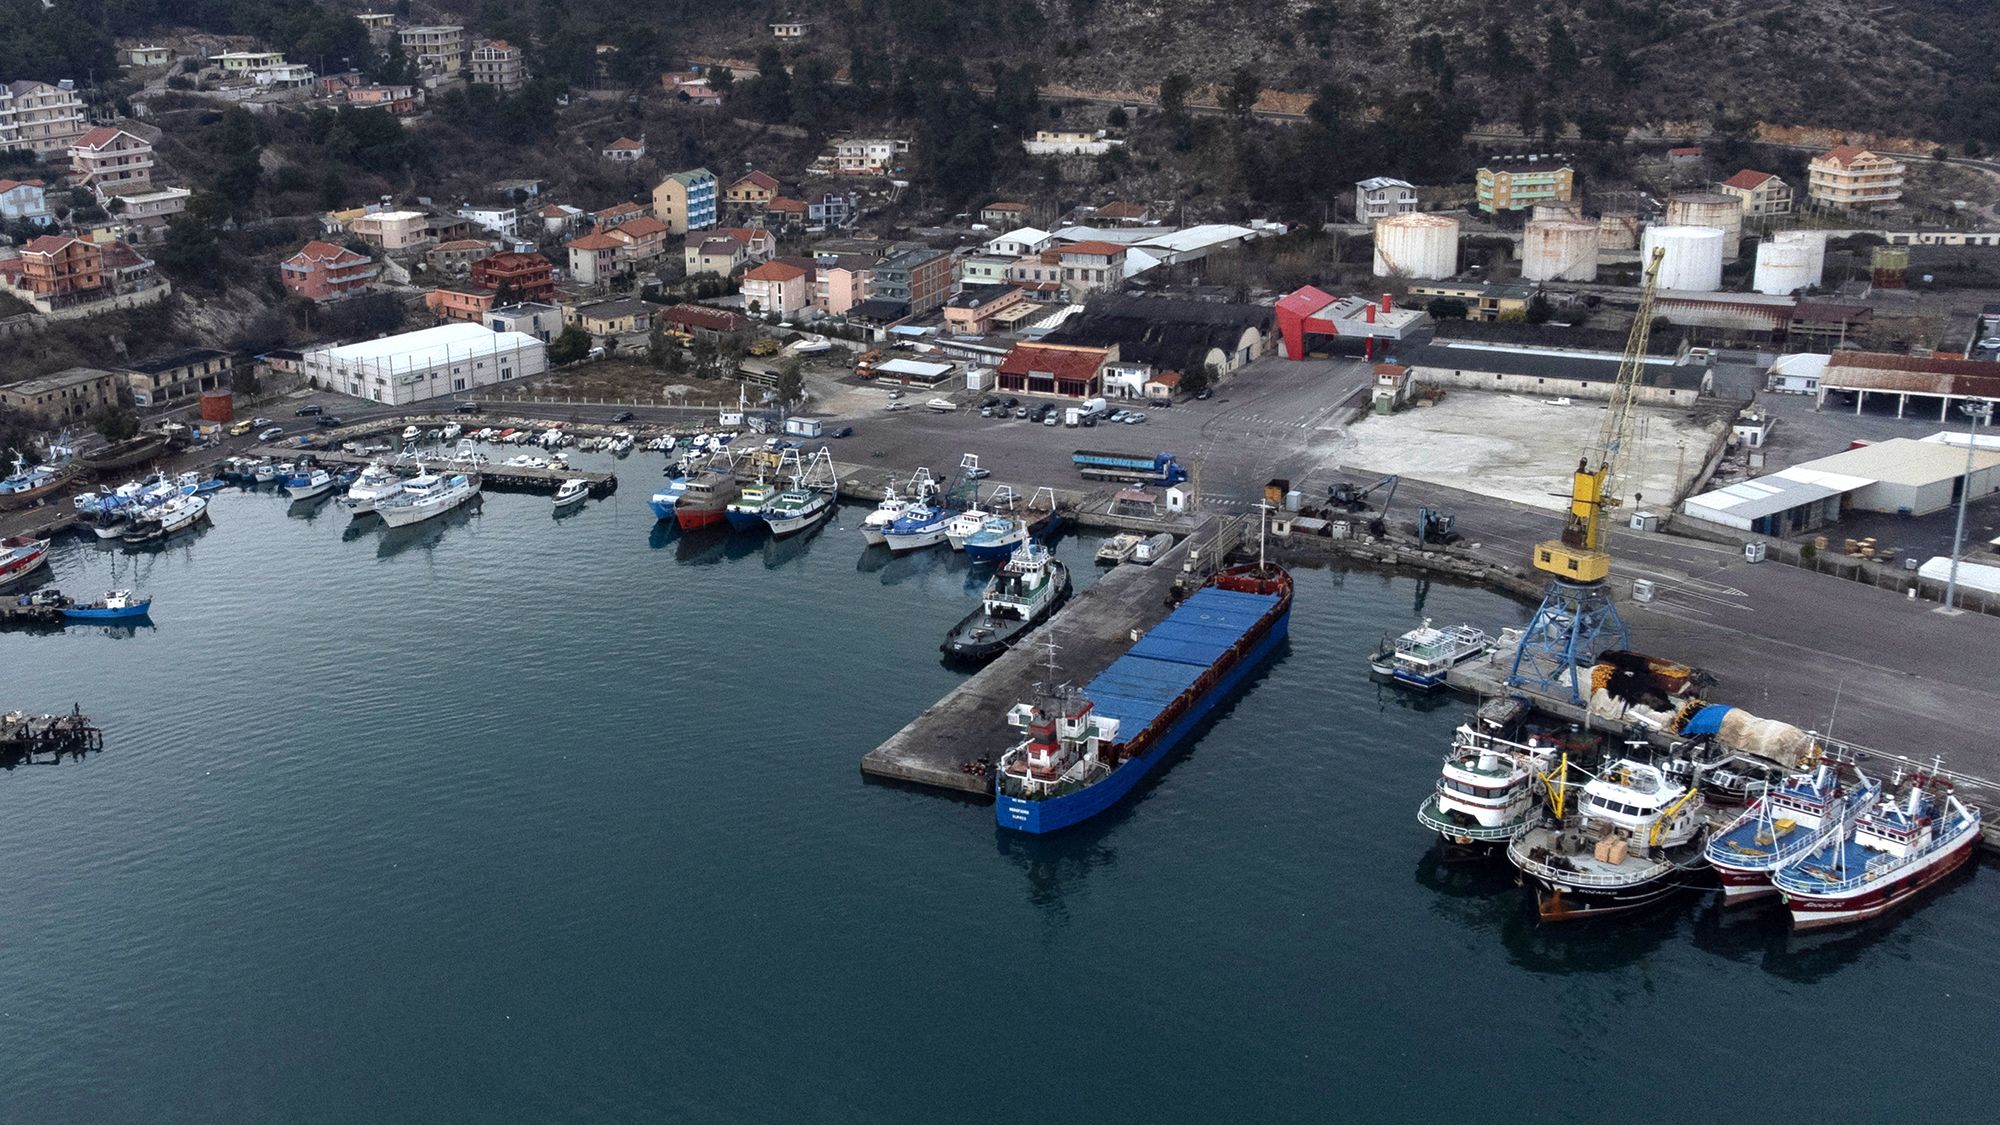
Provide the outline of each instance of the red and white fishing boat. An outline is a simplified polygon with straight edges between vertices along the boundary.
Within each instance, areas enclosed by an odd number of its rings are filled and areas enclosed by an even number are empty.
[[[25,577],[45,563],[49,541],[25,536],[16,536],[0,540],[0,588],[4,588]]]
[[[1932,773],[1913,774],[1901,792],[1886,797],[1855,819],[1852,829],[1775,872],[1771,880],[1788,906],[1795,929],[1805,930],[1861,921],[1887,913],[1950,874],[1969,859],[1980,841],[1981,812],[1960,802],[1947,782]]]

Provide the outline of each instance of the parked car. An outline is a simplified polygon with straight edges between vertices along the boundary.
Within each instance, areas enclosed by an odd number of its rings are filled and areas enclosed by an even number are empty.
[[[318,425],[322,427],[331,428],[337,427],[344,424],[343,419],[335,415],[320,414],[316,419]]]
[[[1154,398],[1149,401],[1149,405],[1161,409],[1171,408],[1174,404],[1172,398]]]
[[[273,420],[267,417],[255,417],[250,422],[250,426],[254,429],[261,429],[270,426],[274,424]]]
[[[1194,397],[1198,400],[1209,400],[1213,395],[1213,389],[1205,387],[1196,393]]]
[[[976,480],[985,478],[991,476],[991,471],[983,467],[974,467],[966,471],[967,478]]]
[[[1015,413],[1015,418],[1025,420],[1030,417],[1031,411],[1026,406],[1016,408]]]
[[[989,418],[993,416],[994,411],[992,406],[982,406],[979,412],[981,417]]]
[[[259,432],[256,436],[258,441],[263,442],[273,441],[283,436],[285,432],[283,426],[271,426]]]
[[[1012,410],[1020,406],[1020,400],[1015,397],[1010,397],[1006,399],[1004,404],[1007,409]]]
[[[908,404],[899,400],[889,402],[884,409],[891,411],[898,411],[907,410],[910,408]]]
[[[855,432],[852,426],[843,426],[828,433],[826,436],[837,439],[850,437]]]
[[[1129,412],[1121,409],[1112,413],[1107,420],[1113,423],[1123,423],[1129,415]]]
[[[1147,417],[1144,412],[1132,412],[1127,415],[1123,424],[1139,424],[1145,422]]]
[[[1045,426],[1057,426],[1060,420],[1060,416],[1053,410],[1051,410],[1042,417],[1042,424]]]
[[[612,423],[622,423],[632,421],[636,416],[633,411],[620,411],[611,418]]]
[[[295,416],[302,417],[322,415],[324,412],[324,407],[319,404],[309,404],[300,408],[295,411]]]
[[[484,409],[483,405],[477,402],[463,402],[455,405],[454,412],[461,414],[471,414],[482,413]]]
[[[243,420],[235,423],[229,428],[228,433],[233,436],[242,436],[249,433],[255,428],[254,423],[250,420]]]

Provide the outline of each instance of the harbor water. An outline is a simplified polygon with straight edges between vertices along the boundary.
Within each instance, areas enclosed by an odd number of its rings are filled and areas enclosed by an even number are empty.
[[[1441,865],[1415,816],[1465,704],[1372,684],[1365,654],[1424,617],[1498,627],[1527,612],[1494,594],[1363,573],[1300,569],[1290,641],[1198,739],[1122,807],[1071,832],[1030,840],[996,830],[990,806],[861,779],[858,759],[958,682],[936,651],[946,629],[974,606],[980,577],[942,551],[896,561],[862,549],[857,506],[810,538],[782,543],[658,531],[646,509],[647,460],[633,459],[625,491],[556,520],[545,497],[487,495],[478,509],[392,533],[265,494],[217,493],[213,528],[160,550],[129,552],[70,539],[55,552],[54,581],[77,596],[130,585],[156,597],[153,626],[0,634],[1,706],[88,711],[107,731],[102,754],[0,773],[0,1119],[28,1121],[1121,1121],[1495,1119],[1705,1120],[1795,1101],[1804,1073],[1840,1119],[1989,1113],[1994,1084],[1975,1056],[2000,1028],[2000,993],[1987,956],[2000,940],[2000,872],[1981,862],[1913,912],[1854,931],[1798,939],[1772,910],[1727,916],[1705,899],[1637,918],[1543,928],[1507,869]],[[1058,550],[1087,582],[1092,538]]]

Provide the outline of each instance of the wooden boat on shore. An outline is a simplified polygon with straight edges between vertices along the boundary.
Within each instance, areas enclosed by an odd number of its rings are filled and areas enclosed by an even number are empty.
[[[156,434],[143,434],[89,453],[80,454],[78,459],[84,467],[97,471],[118,470],[147,462],[160,454],[168,444],[167,435]]]

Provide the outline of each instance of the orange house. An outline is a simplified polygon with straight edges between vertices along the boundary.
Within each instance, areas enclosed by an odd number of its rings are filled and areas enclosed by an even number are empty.
[[[103,255],[100,247],[87,240],[67,235],[45,235],[29,241],[21,250],[21,284],[37,297],[56,299],[96,293],[103,288]]]
[[[425,295],[425,306],[440,320],[460,321],[481,324],[494,306],[496,291],[488,289],[468,288],[438,288]]]

